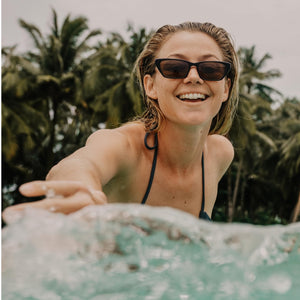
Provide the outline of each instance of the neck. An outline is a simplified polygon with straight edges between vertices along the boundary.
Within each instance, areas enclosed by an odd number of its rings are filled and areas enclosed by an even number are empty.
[[[162,163],[163,163],[169,168],[174,170],[172,171],[183,172],[191,169],[194,167],[199,165],[205,145],[206,139],[208,135],[209,130],[209,126],[203,127],[189,126],[191,127],[178,126],[169,122],[168,123],[164,123],[158,136],[159,138],[159,151]]]

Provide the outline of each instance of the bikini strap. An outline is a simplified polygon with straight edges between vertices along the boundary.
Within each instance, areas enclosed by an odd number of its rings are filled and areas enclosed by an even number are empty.
[[[148,145],[147,140],[148,137],[150,133],[148,132],[145,134],[144,143],[147,149],[151,150],[156,149],[157,149],[158,145],[158,143],[157,132],[154,137],[155,138],[154,142],[154,146],[152,147]]]
[[[141,204],[145,204],[146,201],[150,192],[154,176],[156,165],[157,160],[158,144],[158,138],[156,133],[154,137],[155,139],[154,146],[152,147],[147,144],[147,138],[149,134],[150,133],[146,133],[144,140],[144,143],[147,149],[152,150],[154,149],[155,150],[153,159],[151,171],[149,180],[148,184],[147,189],[144,196],[142,201]]]
[[[205,180],[204,163],[204,153],[202,153],[202,157],[201,161],[202,167],[202,202],[200,214],[203,212],[204,212],[205,204]]]
[[[204,152],[202,155],[202,202],[201,209],[199,214],[199,218],[202,219],[209,221],[212,221],[210,217],[208,215],[204,210],[205,206],[205,178],[204,173],[205,175],[204,168]]]

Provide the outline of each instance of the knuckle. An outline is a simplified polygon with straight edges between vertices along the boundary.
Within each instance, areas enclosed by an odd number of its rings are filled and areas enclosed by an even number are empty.
[[[95,204],[103,204],[107,203],[107,200],[105,194],[101,191],[94,190],[90,191],[90,193],[92,197]]]
[[[77,196],[80,201],[83,205],[84,206],[92,204],[94,204],[93,197],[88,193],[84,191],[81,191],[77,193]]]

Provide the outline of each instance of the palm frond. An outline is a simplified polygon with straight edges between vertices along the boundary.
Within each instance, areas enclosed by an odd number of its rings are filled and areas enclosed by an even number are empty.
[[[53,36],[56,36],[54,37],[59,38],[60,35],[58,27],[57,14],[55,10],[55,9],[52,8],[53,20],[52,31]]]
[[[21,19],[19,19],[19,23],[21,27],[25,29],[31,36],[32,37],[36,47],[39,49],[42,49],[44,42],[43,37],[40,31],[35,25],[31,24],[28,23]]]

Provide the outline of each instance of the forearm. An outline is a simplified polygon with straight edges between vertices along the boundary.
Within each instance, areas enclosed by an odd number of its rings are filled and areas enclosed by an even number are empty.
[[[45,181],[35,181],[23,184],[19,189],[22,195],[29,197],[46,196],[43,200],[33,202],[29,202],[9,207],[4,211],[3,216],[5,222],[9,223],[14,218],[13,216],[16,211],[21,211],[27,207],[33,207],[45,209],[54,212],[59,212],[67,214],[78,210],[88,205],[99,204],[103,204],[107,203],[107,199],[105,195],[102,191],[101,182],[96,169],[88,159],[70,157],[63,160],[51,169]]]
[[[102,186],[99,172],[92,162],[87,159],[83,158],[79,158],[70,156],[70,157],[66,158],[61,161],[50,170],[46,177],[46,181],[77,181],[88,186],[90,188],[97,190],[102,190]]]

